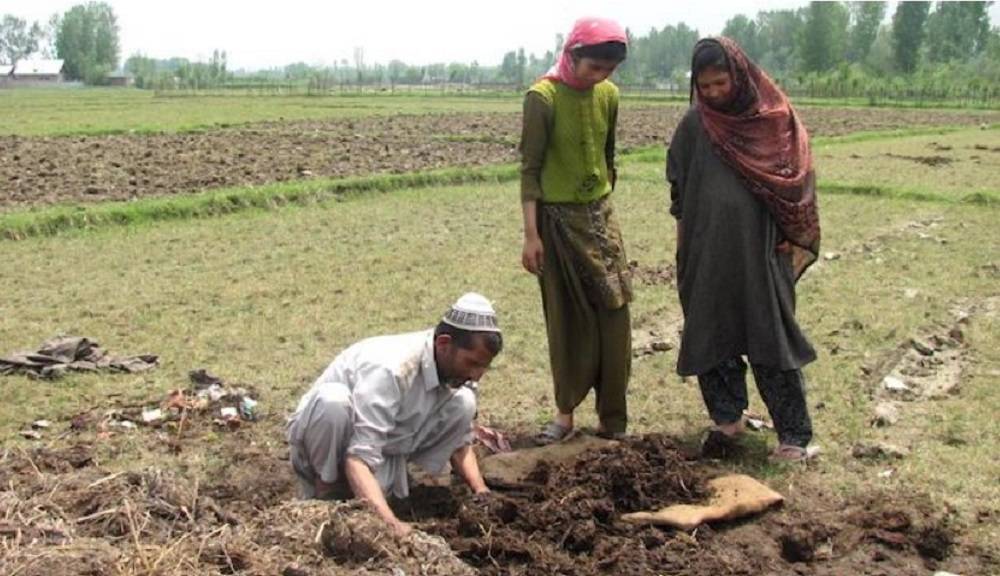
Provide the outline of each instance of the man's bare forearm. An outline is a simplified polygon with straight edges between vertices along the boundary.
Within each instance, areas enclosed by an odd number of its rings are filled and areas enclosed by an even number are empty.
[[[379,484],[371,470],[365,462],[354,456],[348,456],[344,464],[345,474],[355,497],[366,502],[376,513],[383,520],[398,534],[404,534],[410,531],[409,526],[399,520],[390,508]]]
[[[451,462],[453,467],[470,487],[474,493],[478,494],[489,490],[485,483],[478,465],[475,453],[469,444],[458,449],[451,457]]]

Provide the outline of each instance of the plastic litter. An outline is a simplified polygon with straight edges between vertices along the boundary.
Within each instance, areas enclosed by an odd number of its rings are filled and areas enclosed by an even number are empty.
[[[143,410],[142,414],[142,418],[143,422],[150,425],[159,423],[163,421],[164,417],[162,410],[158,408],[154,408],[156,409]]]

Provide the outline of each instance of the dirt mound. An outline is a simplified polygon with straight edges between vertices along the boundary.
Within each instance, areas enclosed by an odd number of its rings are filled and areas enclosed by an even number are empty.
[[[1000,567],[966,549],[949,516],[918,496],[875,492],[863,499],[846,501],[825,494],[822,489],[799,478],[784,507],[743,521],[679,531],[621,522],[621,514],[678,503],[697,503],[705,500],[707,481],[721,472],[686,456],[673,439],[656,435],[609,443],[558,462],[541,462],[521,481],[473,498],[463,484],[414,486],[409,499],[394,503],[397,513],[420,529],[403,540],[394,539],[366,508],[356,503],[303,502],[294,500],[294,480],[286,461],[251,446],[236,450],[237,435],[221,436],[224,448],[210,457],[219,459],[218,470],[194,477],[158,468],[112,471],[104,468],[89,445],[5,453],[0,462],[0,573],[25,575],[216,574],[307,576],[339,575],[564,574],[837,574],[876,573],[892,576],[943,569],[959,573],[987,573]],[[63,455],[67,465],[54,464]]]
[[[621,514],[678,503],[704,502],[708,478],[720,472],[687,458],[672,440],[655,434],[590,451],[567,463],[552,465],[542,461],[520,486],[506,486],[486,496],[468,497],[462,487],[428,489],[414,495],[430,503],[417,509],[401,507],[397,511],[428,532],[444,537],[460,557],[484,574],[566,575],[615,574],[833,574],[866,573],[875,565],[886,575],[914,574],[942,564],[967,570],[980,561],[959,551],[957,534],[947,517],[917,497],[903,499],[882,493],[859,502],[842,501],[801,493],[783,509],[740,522],[700,527],[690,533],[621,522]]]
[[[269,575],[280,574],[422,574],[433,575],[474,574],[473,570],[456,558],[444,540],[421,532],[399,541],[392,539],[380,521],[358,503],[295,502],[291,475],[286,463],[259,453],[233,454],[233,462],[217,479],[193,482],[172,472],[156,469],[110,473],[95,466],[42,472],[23,465],[27,456],[6,458],[1,467],[9,482],[0,488],[0,545],[5,551],[0,560],[0,572],[44,576],[176,573]],[[33,455],[41,461],[50,454],[36,451]]]
[[[644,265],[635,260],[629,261],[629,268],[636,282],[642,285],[650,286],[665,285],[669,286],[674,284],[676,277],[676,270],[673,264],[666,263],[655,265]]]

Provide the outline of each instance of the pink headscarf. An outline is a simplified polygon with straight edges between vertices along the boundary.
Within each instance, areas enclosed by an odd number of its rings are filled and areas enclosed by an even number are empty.
[[[571,32],[565,41],[562,51],[554,65],[542,78],[563,83],[577,90],[586,90],[592,86],[577,79],[573,69],[573,61],[571,51],[577,48],[610,42],[619,42],[627,45],[627,36],[623,28],[616,22],[610,19],[591,17],[584,17],[576,21]]]

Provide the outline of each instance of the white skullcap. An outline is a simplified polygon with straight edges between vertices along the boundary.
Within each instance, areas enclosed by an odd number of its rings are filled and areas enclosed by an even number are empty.
[[[500,332],[495,311],[490,301],[481,294],[470,292],[461,296],[444,315],[442,321],[455,327],[469,331]]]

